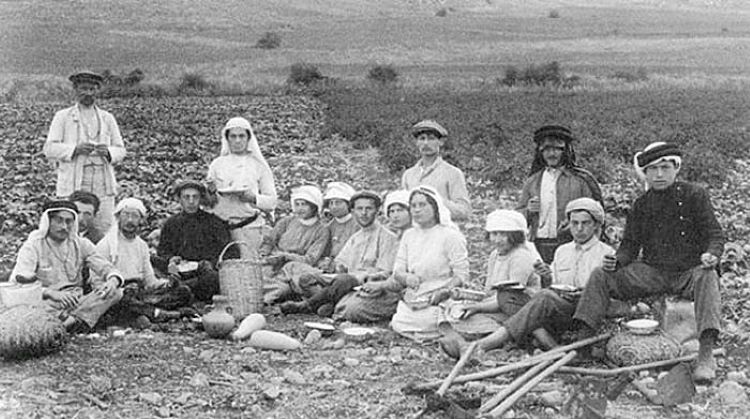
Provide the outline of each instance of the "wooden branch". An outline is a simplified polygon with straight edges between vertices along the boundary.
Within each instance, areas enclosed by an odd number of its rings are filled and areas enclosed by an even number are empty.
[[[668,366],[683,362],[691,361],[697,358],[697,353],[692,354],[672,359],[630,366],[611,369],[592,368],[570,367],[562,367],[557,371],[561,373],[567,373],[596,376],[601,377],[612,377],[624,373]],[[722,348],[718,348],[713,351],[713,355],[720,356],[725,355],[725,350]]]
[[[473,353],[479,342],[477,341],[472,342],[443,382],[438,390],[437,389],[436,395],[440,397],[444,396],[450,386],[458,374],[468,361]]]
[[[547,377],[567,363],[571,361],[577,354],[575,351],[570,351],[561,358],[540,373],[507,398],[489,413],[490,418],[499,418],[519,399]]]
[[[485,413],[491,410],[504,400],[504,399],[515,391],[529,380],[535,376],[541,371],[551,365],[554,360],[550,359],[542,362],[529,369],[529,370],[502,389],[494,396],[481,405],[477,413]]]
[[[98,398],[89,393],[81,392],[80,395],[87,400],[101,409],[104,410],[108,409],[109,405]]]

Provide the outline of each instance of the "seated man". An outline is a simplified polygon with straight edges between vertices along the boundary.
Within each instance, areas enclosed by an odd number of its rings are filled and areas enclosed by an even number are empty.
[[[215,268],[221,251],[232,239],[225,223],[216,216],[201,209],[200,204],[206,194],[206,189],[202,184],[192,181],[183,181],[174,188],[181,206],[181,212],[167,219],[161,230],[157,250],[157,255],[152,261],[157,270],[182,278],[197,300],[210,302],[213,295],[219,293],[219,284],[218,273]],[[198,270],[180,273],[180,266],[185,262],[199,262]],[[234,245],[225,253],[225,258],[237,258],[240,254]]]
[[[350,201],[351,197],[356,191],[349,185],[343,182],[332,182],[327,185],[324,195],[324,209],[332,218],[327,224],[330,236],[329,244],[324,254],[324,256],[317,266],[325,272],[332,272],[334,267],[332,262],[344,246],[347,241],[360,227],[353,217],[351,211]]]
[[[139,315],[144,315],[151,321],[163,321],[180,317],[180,312],[170,310],[189,305],[193,297],[188,286],[175,284],[172,288],[170,279],[157,279],[151,264],[148,246],[144,240],[138,236],[141,224],[147,215],[146,208],[140,200],[133,198],[126,198],[118,203],[114,212],[116,222],[114,226],[96,246],[96,251],[116,267],[125,279],[124,297],[111,311],[115,321],[132,320]]]
[[[573,315],[580,292],[585,286],[592,271],[600,266],[604,257],[613,253],[613,249],[599,240],[604,214],[602,206],[596,201],[590,198],[579,198],[568,203],[565,210],[573,240],[557,248],[551,266],[538,262],[535,266],[536,273],[543,278],[548,278],[553,285],[568,285],[571,291],[561,292],[544,289],[534,294],[529,301],[503,323],[498,330],[479,340],[478,349],[485,351],[499,347],[511,339],[523,345],[532,336],[537,338],[544,346],[553,347],[557,344],[552,334],[559,334],[569,329],[573,321]],[[441,346],[449,356],[458,357],[466,345],[461,336],[451,329],[446,322],[440,326],[444,337],[441,341]],[[485,311],[482,305],[468,306],[464,316],[470,316],[474,313]]]
[[[648,188],[634,203],[628,215],[622,243],[615,258],[607,259],[601,268],[593,271],[574,316],[584,327],[582,334],[592,334],[600,325],[608,309],[610,298],[627,299],[667,293],[694,300],[699,342],[699,353],[693,373],[696,382],[711,381],[715,376],[716,364],[712,353],[719,332],[721,307],[718,276],[716,267],[723,248],[724,238],[721,227],[716,219],[708,193],[696,185],[676,181],[682,162],[680,149],[674,144],[658,142],[651,144],[635,156],[636,171],[644,177]]]
[[[94,327],[102,314],[121,299],[123,279],[111,263],[96,253],[94,246],[91,242],[78,236],[77,209],[73,202],[57,200],[44,205],[38,229],[31,233],[20,249],[10,280],[21,283],[39,281],[43,289],[43,297],[71,332],[84,332]],[[99,278],[92,286],[93,291],[83,295],[83,281],[81,272],[84,262]]]
[[[300,279],[301,288],[307,290],[311,296],[300,302],[288,302],[281,305],[282,312],[289,313],[313,311],[324,317],[330,316],[333,312],[335,304],[355,287],[371,280],[384,280],[391,274],[398,245],[398,239],[396,235],[376,221],[382,199],[375,193],[370,191],[361,191],[354,194],[350,200],[354,217],[360,229],[351,236],[334,260],[336,275],[329,281],[321,274],[305,274]]]
[[[79,235],[88,239],[94,244],[98,243],[104,235],[95,225],[94,221],[98,213],[100,204],[99,198],[94,193],[78,190],[80,191],[74,191],[68,199],[69,201],[74,203],[78,209],[79,219]]]

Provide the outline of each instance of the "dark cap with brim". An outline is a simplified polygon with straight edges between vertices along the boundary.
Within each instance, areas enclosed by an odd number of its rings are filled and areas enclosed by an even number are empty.
[[[536,143],[539,144],[547,138],[558,139],[563,141],[569,143],[575,140],[569,128],[563,126],[557,125],[546,125],[534,131],[534,136],[533,138]]]
[[[188,189],[194,189],[198,191],[201,195],[205,195],[207,192],[206,187],[202,183],[195,181],[189,180],[179,182],[175,185],[174,190],[174,194],[179,196],[183,190]]]
[[[69,80],[74,84],[86,82],[93,83],[99,85],[103,84],[103,76],[97,73],[88,70],[84,70],[76,73],[69,76]]]
[[[43,206],[42,211],[46,211],[69,210],[78,215],[78,208],[74,203],[67,200],[51,200],[53,201],[46,202]]]
[[[354,204],[357,199],[363,198],[372,199],[376,204],[376,208],[380,208],[382,204],[382,200],[380,196],[376,192],[368,190],[357,191],[349,200],[350,204],[350,207],[354,208]]]

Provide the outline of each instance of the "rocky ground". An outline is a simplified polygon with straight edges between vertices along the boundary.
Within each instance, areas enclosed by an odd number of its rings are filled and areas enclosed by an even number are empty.
[[[434,345],[418,345],[395,335],[384,324],[375,326],[376,334],[364,342],[348,342],[339,333],[318,337],[302,324],[313,316],[284,316],[269,312],[269,329],[283,332],[304,342],[302,350],[287,352],[257,350],[245,344],[208,338],[196,323],[184,320],[147,329],[100,330],[93,334],[75,336],[61,353],[25,361],[0,361],[0,418],[39,418],[230,417],[243,418],[414,418],[426,405],[425,397],[402,392],[406,384],[444,378],[455,364]],[[356,185],[382,190],[396,185],[397,177],[383,169],[376,150],[355,150],[343,139],[318,136],[324,113],[319,104],[308,98],[257,98],[206,99],[197,104],[181,98],[154,103],[120,102],[112,104],[123,113],[137,109],[155,116],[167,112],[170,133],[129,116],[124,118],[138,158],[126,164],[121,173],[127,190],[148,200],[154,214],[148,227],[153,228],[175,206],[161,196],[177,175],[200,173],[217,146],[216,134],[228,113],[250,114],[257,128],[257,134],[275,172],[280,190],[302,179],[320,183],[343,179]],[[741,275],[723,279],[725,329],[721,341],[728,354],[720,359],[720,377],[710,386],[699,386],[692,402],[669,408],[654,405],[630,385],[607,407],[606,418],[749,418],[747,398],[750,348],[748,341],[748,278]],[[31,124],[25,110],[2,104],[0,111],[12,124],[4,131],[24,134],[14,149],[6,149],[2,168],[5,183],[16,176],[16,184],[3,184],[5,211],[16,210],[22,215],[3,219],[3,262],[11,260],[19,241],[33,223],[36,206],[23,201],[32,193],[49,190],[50,177],[39,154],[38,134],[51,115],[38,114]],[[559,374],[546,379],[532,392],[518,401],[507,417],[530,418],[566,417],[562,404],[586,381],[582,376]],[[487,248],[481,235],[482,217],[489,209],[513,198],[484,193],[489,187],[473,179],[475,215],[464,227],[471,244],[472,270],[478,283]],[[729,218],[746,188],[740,180],[748,178],[747,166],[739,165],[741,172],[714,193],[723,223],[738,224]],[[448,394],[453,400],[490,397],[515,376],[509,375],[454,387]],[[526,351],[512,348],[495,351],[483,363],[465,368],[473,372],[529,356]],[[648,370],[637,377],[638,382],[653,389],[660,372]],[[627,181],[605,188],[617,197],[629,194]],[[170,155],[153,142],[184,146]],[[428,418],[449,417],[442,411],[424,415]]]

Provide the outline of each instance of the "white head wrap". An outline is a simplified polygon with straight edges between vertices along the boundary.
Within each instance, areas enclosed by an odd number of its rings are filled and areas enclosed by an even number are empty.
[[[487,232],[498,231],[508,232],[513,231],[520,231],[526,234],[527,230],[527,222],[524,216],[520,212],[512,210],[499,209],[489,213],[486,220],[485,229]]]
[[[40,217],[39,226],[37,230],[33,231],[30,235],[36,235],[41,237],[45,237],[49,231],[50,222],[49,215],[51,212],[62,211],[66,211],[74,215],[74,224],[72,230],[71,235],[76,235],[78,231],[78,214],[71,209],[64,207],[58,207],[56,208],[50,208],[44,211]]]
[[[141,200],[134,198],[125,198],[119,202],[116,206],[114,211],[114,215],[117,216],[122,210],[127,209],[132,209],[136,210],[140,213],[141,217],[147,217],[147,210],[145,206]]]
[[[222,157],[231,153],[227,138],[228,131],[233,128],[240,128],[244,129],[248,132],[249,136],[247,147],[247,150],[250,155],[257,160],[270,171],[270,167],[262,154],[256,137],[248,120],[241,117],[234,117],[227,122],[221,133],[221,149],[220,154]]]
[[[292,208],[294,208],[294,201],[298,199],[304,200],[313,204],[317,206],[319,214],[322,209],[323,203],[323,196],[319,188],[313,185],[302,185],[292,189],[291,196],[291,200]]]
[[[458,228],[452,220],[449,209],[444,203],[443,199],[436,189],[431,186],[425,185],[420,185],[409,192],[409,202],[415,193],[422,193],[427,195],[434,199],[437,203],[439,220],[440,224],[458,230]],[[417,223],[413,223],[414,227],[419,227]]]
[[[332,199],[340,199],[349,202],[352,196],[356,193],[355,189],[346,183],[342,182],[332,182],[327,185],[325,193],[323,198],[325,202],[326,201]]]
[[[385,198],[385,203],[384,205],[386,216],[389,210],[389,209],[392,204],[400,204],[409,209],[409,200],[410,196],[409,191],[405,190],[397,190],[391,192],[387,194]]]

